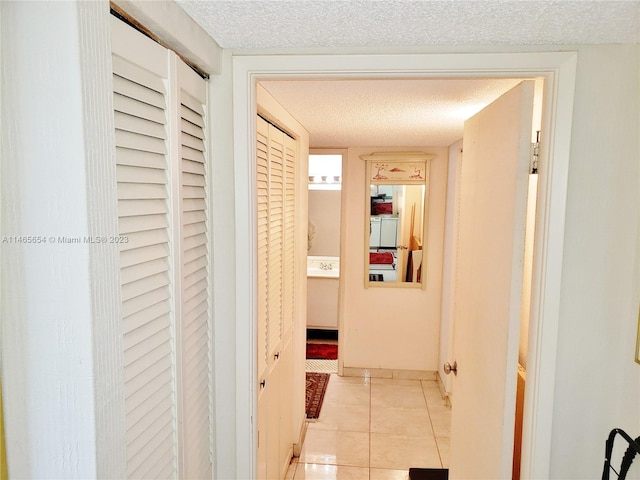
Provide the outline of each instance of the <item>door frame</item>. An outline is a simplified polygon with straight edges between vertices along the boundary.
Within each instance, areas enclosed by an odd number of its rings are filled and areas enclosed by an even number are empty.
[[[566,203],[577,56],[577,52],[541,52],[511,53],[406,54],[348,54],[234,55],[232,59],[233,69],[233,132],[235,199],[235,235],[237,251],[250,254],[236,257],[236,292],[245,292],[249,295],[236,295],[236,361],[235,384],[236,400],[235,443],[237,478],[254,478],[256,469],[257,435],[256,415],[257,410],[256,349],[256,260],[254,240],[255,169],[254,154],[257,81],[266,79],[341,78],[485,78],[489,77],[524,78],[541,77],[545,79],[542,129],[546,134],[540,141],[540,174],[532,288],[528,366],[522,453],[522,472],[524,478],[547,478],[550,466],[556,353],[559,318]],[[252,460],[247,462],[247,452]]]

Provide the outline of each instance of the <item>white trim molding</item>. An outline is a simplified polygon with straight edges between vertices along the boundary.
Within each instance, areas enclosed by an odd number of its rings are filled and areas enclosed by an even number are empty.
[[[113,4],[128,14],[164,42],[166,46],[208,74],[219,74],[221,70],[222,49],[176,2],[164,0],[157,1],[123,0],[112,0]]]

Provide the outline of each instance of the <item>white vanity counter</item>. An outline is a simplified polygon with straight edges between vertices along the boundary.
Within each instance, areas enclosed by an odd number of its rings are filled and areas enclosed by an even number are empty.
[[[339,266],[340,262],[339,257],[317,256],[307,256],[307,278],[339,278]]]
[[[339,257],[311,256],[307,256],[307,328],[338,330],[338,298],[339,276]]]

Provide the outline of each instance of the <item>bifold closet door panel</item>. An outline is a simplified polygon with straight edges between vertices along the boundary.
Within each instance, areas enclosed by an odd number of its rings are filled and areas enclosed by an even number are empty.
[[[164,48],[117,20],[113,18],[113,75],[119,235],[128,240],[120,245],[120,258],[124,347],[124,363],[127,469],[129,478],[176,478],[177,472],[176,407],[174,365],[175,358],[171,302],[172,291],[170,247],[169,156],[167,117],[169,105],[167,95],[168,69],[167,52]]]
[[[269,137],[269,123],[257,116],[256,123],[256,173],[257,217],[256,221],[257,245],[257,311],[258,315],[257,336],[257,364],[258,382],[264,380],[267,374],[268,360],[268,347],[267,326],[269,310],[268,305],[268,285],[269,271],[268,266],[269,244],[269,171],[268,149]]]
[[[179,93],[179,102],[177,106],[179,157],[175,165],[180,177],[179,186],[180,209],[178,209],[179,235],[177,242],[180,246],[180,287],[176,295],[180,300],[181,380],[182,442],[181,447],[184,478],[212,478],[212,467],[210,453],[211,428],[210,393],[211,372],[210,367],[211,332],[209,318],[209,268],[207,191],[206,106],[206,82],[173,54],[176,62]]]
[[[296,212],[296,170],[297,142],[291,137],[284,135],[284,204],[283,233],[284,237],[283,250],[283,315],[282,332],[283,342],[288,342],[292,333],[295,311],[295,246],[296,224],[295,220]]]
[[[269,241],[268,262],[268,319],[267,328],[269,357],[273,358],[278,353],[281,346],[283,319],[283,296],[284,290],[283,267],[284,233],[284,166],[285,158],[284,133],[273,125],[269,125],[269,142],[268,146],[269,160],[269,197],[268,220]]]

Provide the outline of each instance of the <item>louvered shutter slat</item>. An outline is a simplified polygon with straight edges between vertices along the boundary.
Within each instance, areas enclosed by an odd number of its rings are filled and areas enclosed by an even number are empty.
[[[146,275],[138,280],[129,283],[123,284],[121,289],[123,302],[136,297],[146,292],[154,290],[169,285],[169,279],[166,271],[151,275]]]
[[[130,346],[130,347],[126,349],[124,359],[125,365],[130,365],[137,361],[147,353],[149,349],[154,349],[158,348],[160,349],[169,342],[171,335],[169,329],[163,328],[153,333],[148,334],[144,342],[139,342]]]
[[[154,405],[141,405],[146,412],[153,412],[153,415],[142,415],[138,416],[132,415],[127,419],[129,424],[128,426],[131,430],[135,429],[135,435],[128,441],[128,445],[140,438],[149,427],[154,424],[150,421],[154,418],[164,416],[169,410],[173,408],[173,403],[170,395],[167,395]],[[170,370],[159,373],[158,378],[162,378],[162,376],[171,377],[172,374]]]
[[[155,245],[151,245],[141,249],[137,249],[126,251],[120,251],[120,265],[122,269],[135,265],[154,260],[164,258],[168,255],[168,246],[165,244],[159,244]]]
[[[170,344],[164,344],[148,350],[141,357],[129,362],[125,367],[125,382],[132,379],[139,375],[144,375],[145,370],[152,366],[156,362],[171,361],[171,356],[172,350]],[[125,359],[127,356],[125,351]]]
[[[199,162],[195,162],[187,159],[183,159],[183,171],[195,174],[205,176],[205,168],[203,164]]]
[[[144,263],[135,265],[121,269],[121,285],[128,284],[142,279],[146,277],[168,271],[168,265],[161,258]]]
[[[173,373],[171,366],[162,365],[156,362],[155,364],[150,364],[143,373],[129,379],[125,390],[126,402],[128,406],[127,415],[128,426],[132,427],[141,422],[146,422],[150,424],[155,424],[159,421],[164,421],[164,419],[152,415],[152,407],[164,401],[167,397],[171,398],[173,389],[172,385]],[[132,429],[129,433],[127,442],[137,437],[137,432]]]
[[[185,251],[199,246],[207,244],[207,237],[203,234],[198,234],[200,235],[195,235],[185,238],[183,242],[184,249]]]
[[[155,229],[143,231],[127,233],[128,242],[119,244],[121,251],[145,248],[152,245],[166,244],[169,240],[167,229]]]
[[[120,182],[118,185],[118,199],[123,200],[148,199],[166,199],[168,196],[166,185],[162,184],[148,183],[126,183]]]
[[[116,129],[128,132],[162,139],[166,139],[166,131],[163,123],[155,122],[135,116],[119,112],[115,112],[115,123]]]
[[[205,266],[184,277],[184,283],[183,285],[185,289],[196,283],[202,279],[207,277],[207,270],[206,266]]]
[[[141,135],[135,133],[122,130],[115,130],[115,140],[116,146],[126,148],[161,154],[165,155],[167,153],[165,141],[162,139],[149,136]]]
[[[188,249],[186,249],[183,256],[185,263],[188,263],[196,259],[208,254],[207,246],[204,244]]]
[[[114,93],[116,93],[134,100],[148,104],[160,109],[164,109],[164,89],[154,89],[136,82],[131,79],[115,74],[113,78]]]
[[[194,96],[183,90],[181,97],[181,117],[186,119],[199,126],[204,129],[205,121],[204,123],[205,111],[201,99],[196,99]]]
[[[144,200],[118,200],[118,208],[119,218],[139,215],[166,214],[167,210],[166,203],[164,200],[142,199]]]
[[[149,214],[151,215],[140,215],[133,217],[121,217],[118,221],[118,230],[120,234],[130,233],[148,230],[154,230],[163,229],[168,227],[168,221],[165,215]]]
[[[125,319],[135,314],[144,314],[144,310],[169,298],[170,294],[168,289],[163,287],[146,293],[126,301],[122,305],[122,314]],[[126,321],[123,328],[127,329]]]
[[[200,210],[197,211],[187,211],[183,212],[183,224],[193,224],[202,222],[206,222],[207,219],[206,212]]]
[[[153,72],[143,67],[137,65],[122,57],[127,54],[124,51],[121,55],[114,54],[112,58],[113,66],[113,71],[116,76],[127,79],[133,82],[137,83],[157,92],[165,93],[165,88],[163,79]],[[164,103],[162,108],[164,109]]]
[[[170,382],[164,379],[169,379],[173,377],[171,368],[157,372],[151,383],[140,383],[140,386],[145,386],[150,394],[145,394],[146,392],[139,388],[128,395],[126,402],[133,407],[128,408],[126,414],[126,423],[129,434],[127,438],[127,442],[135,440],[138,436],[140,431],[144,429],[146,424],[153,424],[159,416],[159,412],[163,412],[168,409],[162,408],[165,403],[169,403],[171,409],[173,409],[173,401],[172,388]],[[138,398],[133,397],[138,394]]]
[[[143,119],[160,124],[166,124],[165,110],[146,103],[138,101],[132,98],[118,94],[114,94],[113,99],[115,112],[131,115]]]
[[[130,465],[132,478],[150,478],[150,473],[154,468],[158,461],[163,460],[164,456],[168,454],[172,454],[175,442],[174,437],[174,426],[170,420],[159,428],[154,428],[145,436],[148,440],[144,443],[132,445],[129,449],[128,461]]]
[[[164,316],[169,312],[160,310],[159,313],[154,319],[147,321],[135,328],[124,334],[124,345],[125,349],[133,347],[143,342],[148,337],[166,328]]]
[[[182,158],[191,161],[205,164],[205,157],[202,151],[186,147],[183,147],[182,152]]]
[[[132,314],[125,318],[124,327],[124,334],[126,339],[128,333],[134,332],[138,329],[141,329],[159,319],[161,323],[157,328],[165,328],[167,319],[171,309],[167,298],[154,303],[139,311]]]
[[[202,126],[194,124],[187,120],[183,118],[181,120],[181,128],[183,132],[199,139],[202,140],[204,139],[203,131],[202,130]]]
[[[204,151],[204,142],[199,138],[190,135],[186,133],[182,133],[181,138],[182,145],[183,145],[197,151]]]
[[[159,184],[164,185],[166,181],[166,177],[165,173],[162,169],[158,169],[125,165],[117,165],[116,172],[118,182],[127,183],[142,183]]]
[[[207,207],[204,199],[198,198],[185,198],[183,202],[183,211],[190,211],[203,210]]]
[[[160,154],[138,150],[129,149],[121,147],[116,147],[116,163],[118,166],[123,165],[150,168],[161,170],[166,169],[166,160],[164,156]]]

